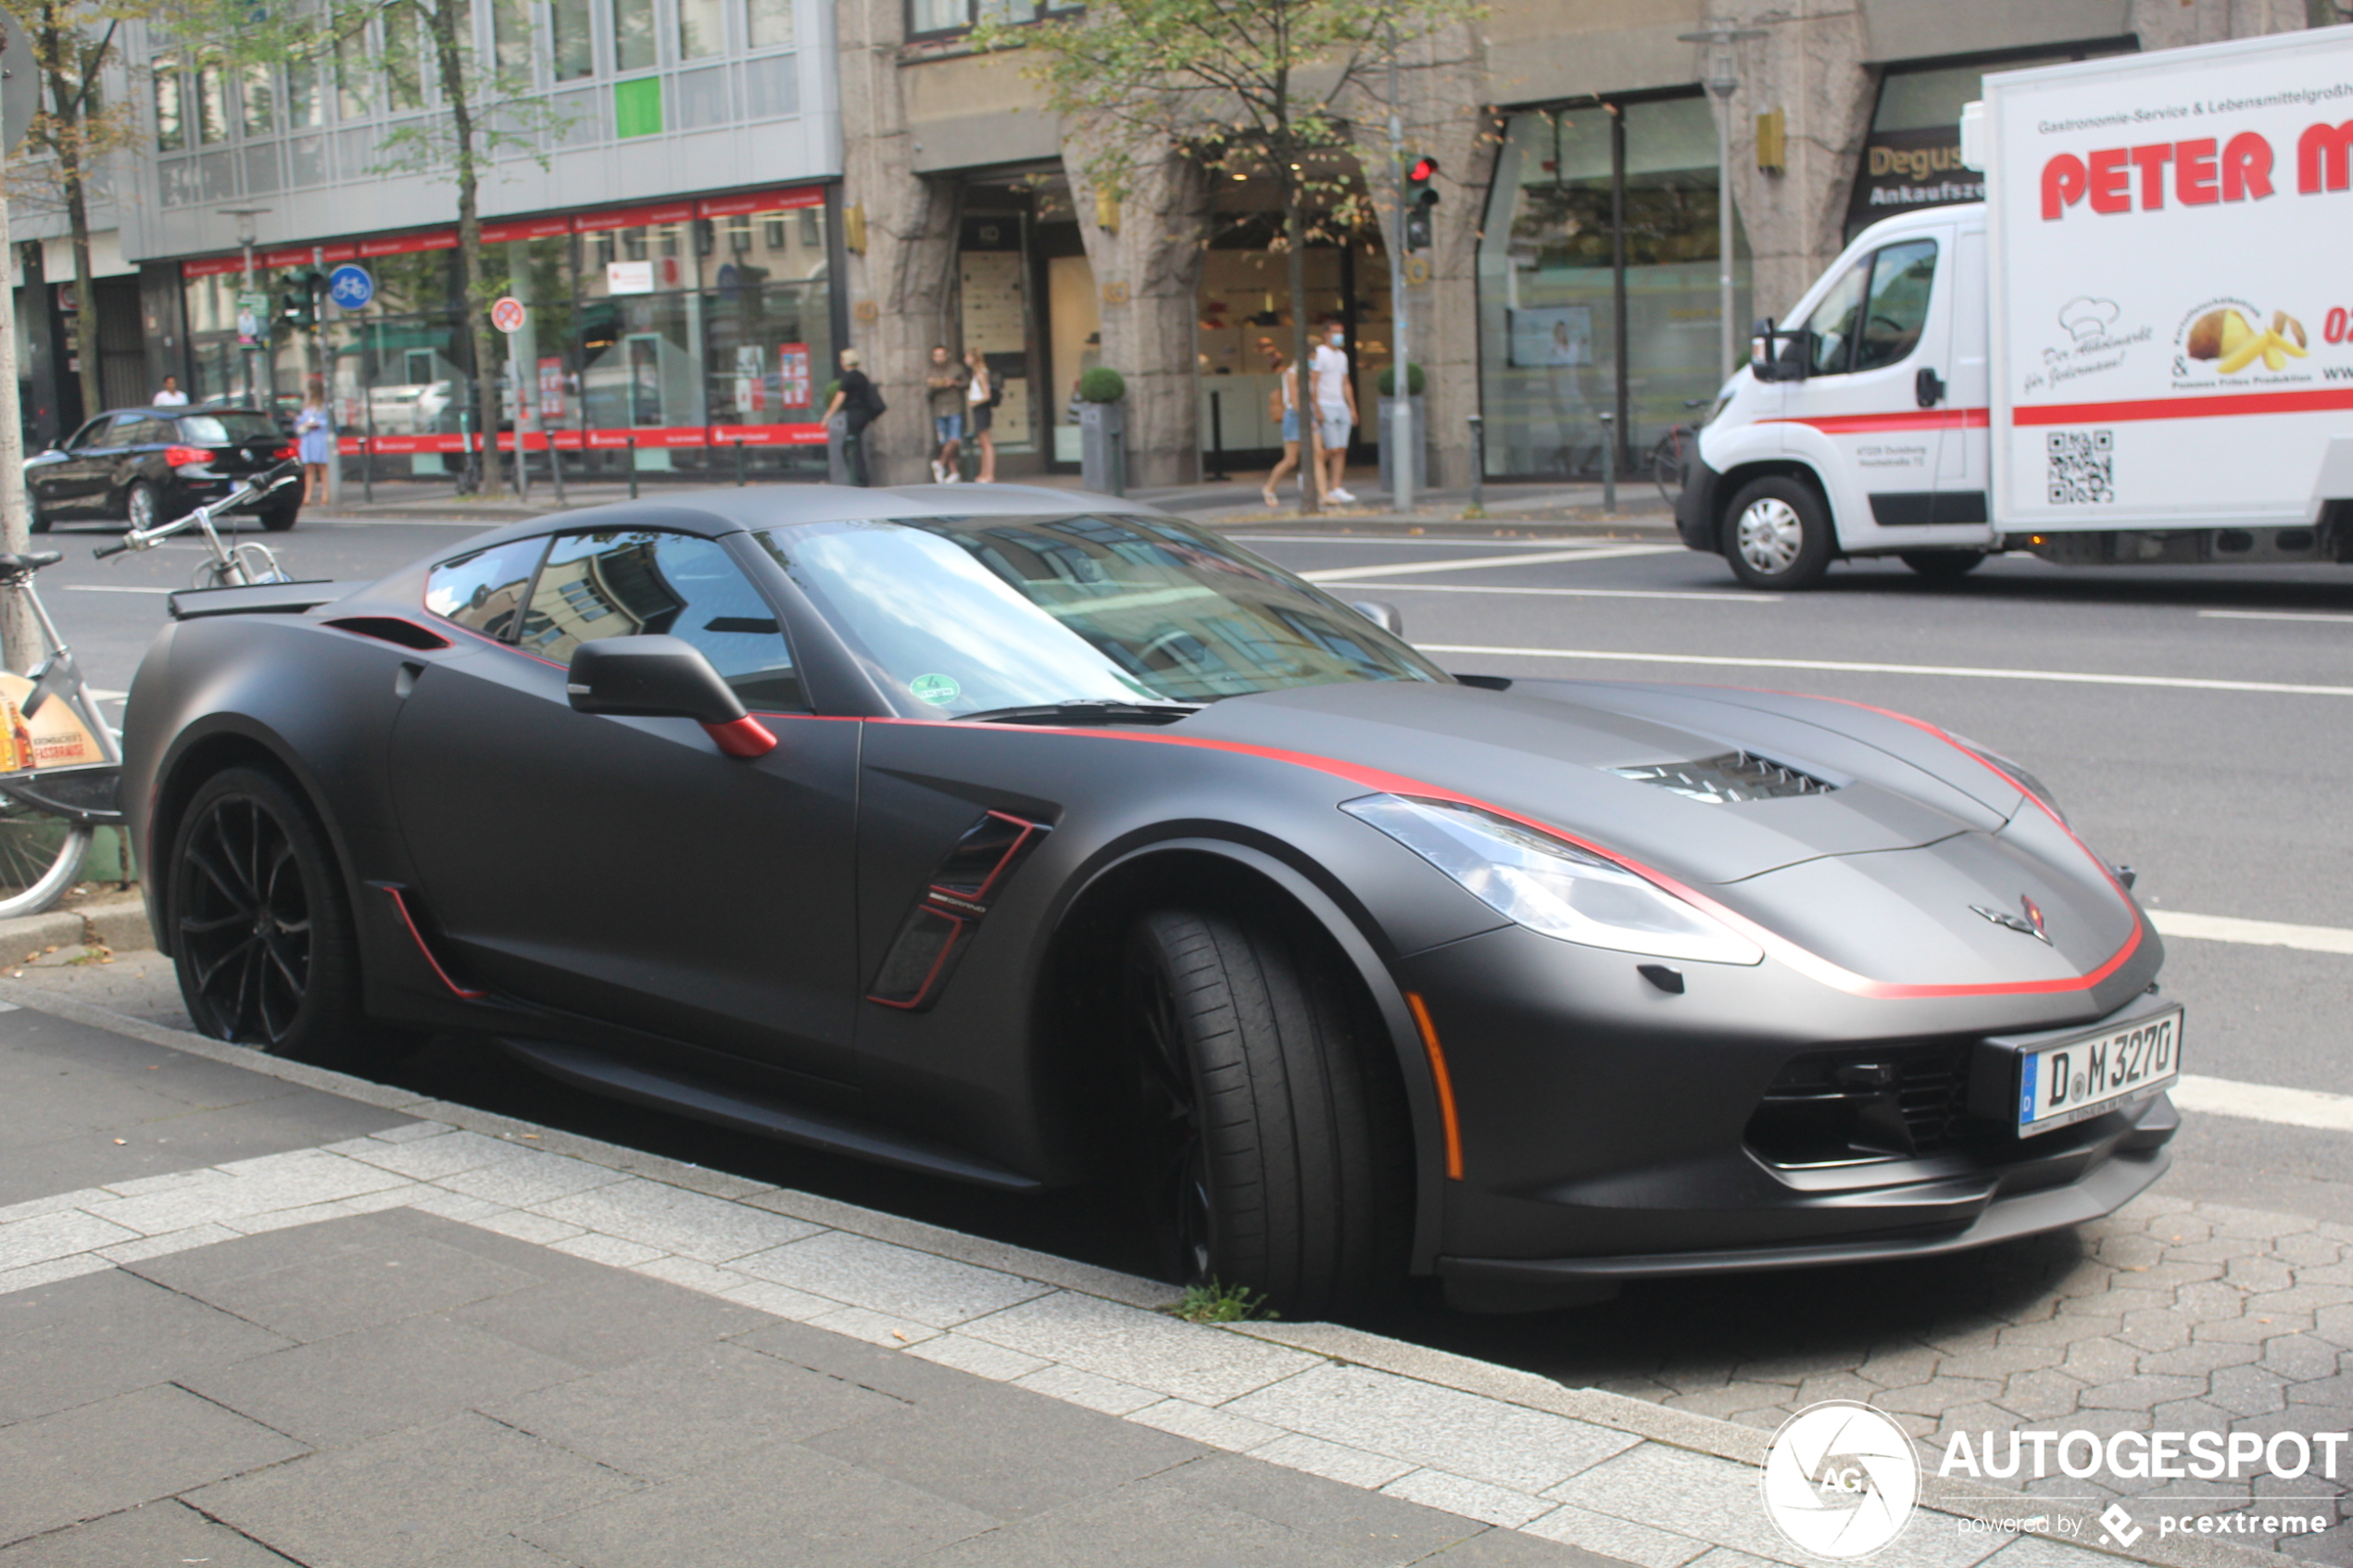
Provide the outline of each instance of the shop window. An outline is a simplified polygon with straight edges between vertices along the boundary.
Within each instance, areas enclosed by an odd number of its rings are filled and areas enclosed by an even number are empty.
[[[158,151],[169,152],[183,150],[186,145],[182,104],[182,78],[172,59],[157,58],[153,67],[153,86]]]
[[[491,14],[494,40],[494,56],[497,69],[517,88],[529,86],[533,59],[532,0],[493,0]]]
[[[720,55],[725,48],[724,9],[723,0],[676,0],[678,25],[678,57],[683,60],[692,60]]]
[[[324,109],[321,90],[321,70],[318,62],[310,59],[290,60],[286,67],[286,105],[288,124],[295,127],[315,127],[323,124]]]
[[[1689,415],[1686,404],[1711,396],[1724,377],[1720,357],[1718,166],[1713,118],[1705,98],[1695,95],[1617,104],[1604,101],[1511,117],[1478,250],[1481,388],[1488,472],[1494,475],[1590,477],[1601,470],[1604,412],[1616,415],[1620,466]],[[1734,223],[1736,320],[1746,323],[1750,269],[1743,225]]]
[[[372,93],[369,71],[367,46],[361,40],[351,38],[339,38],[334,46],[334,71],[336,80],[338,118],[344,119],[365,119],[372,112]]]
[[[792,0],[747,0],[748,40],[749,46],[755,49],[791,44],[794,41],[794,22]]]
[[[274,70],[266,64],[247,66],[243,72],[240,85],[241,117],[244,132],[248,137],[271,135],[276,130],[277,95]]]

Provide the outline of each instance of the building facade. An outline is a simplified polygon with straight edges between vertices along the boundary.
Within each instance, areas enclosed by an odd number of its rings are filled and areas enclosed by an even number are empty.
[[[976,54],[968,34],[982,18],[1050,19],[1076,0],[499,0],[473,9],[476,54],[526,78],[535,109],[510,116],[481,195],[495,271],[526,313],[499,376],[508,414],[542,421],[571,469],[820,474],[822,412],[837,347],[858,345],[891,407],[870,438],[881,483],[925,477],[925,368],[932,346],[980,350],[1004,390],[994,430],[1002,476],[1076,466],[1076,379],[1098,363],[1124,373],[1133,481],[1162,485],[1269,460],[1280,438],[1273,355],[1289,354],[1297,310],[1348,330],[1367,457],[1379,373],[1395,357],[1399,305],[1425,380],[1434,481],[1592,476],[1614,429],[1622,466],[1711,396],[1723,377],[1718,131],[1729,129],[1735,328],[1786,309],[1858,228],[1887,213],[1981,194],[1957,159],[1957,114],[1989,69],[2302,28],[2333,6],[2290,0],[1494,0],[1482,19],[1408,47],[1397,72],[1407,150],[1440,160],[1432,239],[1392,299],[1386,216],[1308,247],[1306,299],[1290,301],[1267,187],[1146,159],[1115,198],[1090,183],[1091,147],[1041,106],[1016,51]],[[431,78],[373,36],[326,69],[227,70],[133,25],[120,82],[147,120],[144,151],[117,160],[98,216],[100,352],[108,403],[137,401],[171,373],[196,395],[296,398],[314,375],[328,388],[349,450],[364,439],[380,471],[443,472],[471,428],[472,358],[454,264],[456,197],[446,170],[403,167],[447,108]],[[79,410],[56,215],[19,207],[18,284],[35,434],[57,436]],[[1693,31],[1736,27],[1729,98],[1709,94]],[[353,266],[366,284],[321,298],[317,281]],[[1388,107],[1368,96],[1357,107],[1374,131]]]

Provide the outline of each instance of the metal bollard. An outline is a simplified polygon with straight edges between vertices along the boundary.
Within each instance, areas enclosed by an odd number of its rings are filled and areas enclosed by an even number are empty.
[[[628,470],[629,499],[635,500],[639,496],[639,476],[635,458],[636,443],[634,432],[627,438],[624,459]]]
[[[1210,417],[1212,443],[1208,471],[1204,475],[1205,480],[1211,482],[1226,482],[1230,477],[1223,468],[1222,412],[1221,393],[1214,388],[1210,393]]]
[[[1603,429],[1602,458],[1603,483],[1602,511],[1606,515],[1614,513],[1616,505],[1617,446],[1614,412],[1602,411],[1597,415]]]
[[[375,456],[376,440],[372,413],[372,385],[362,390],[366,399],[365,428],[367,433],[362,450],[363,499],[371,506],[373,499],[372,483],[373,460]]]
[[[1483,474],[1484,469],[1483,416],[1478,413],[1467,415],[1471,447],[1471,471],[1470,508],[1476,511],[1483,511]]]
[[[734,441],[735,452],[736,481],[738,487],[745,487],[748,483],[744,438],[739,436]]]

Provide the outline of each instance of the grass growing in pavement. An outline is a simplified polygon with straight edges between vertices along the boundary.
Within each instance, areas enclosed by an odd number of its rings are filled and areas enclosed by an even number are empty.
[[[1176,1315],[1189,1322],[1207,1323],[1273,1320],[1280,1314],[1265,1307],[1264,1295],[1254,1295],[1242,1286],[1224,1286],[1214,1278],[1188,1287],[1179,1302],[1172,1310]]]

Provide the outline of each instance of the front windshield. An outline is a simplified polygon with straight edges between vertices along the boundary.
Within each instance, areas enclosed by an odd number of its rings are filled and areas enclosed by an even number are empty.
[[[1234,695],[1350,681],[1446,682],[1452,679],[1390,634],[1292,576],[1214,535],[1168,519],[1083,515],[1058,517],[979,517],[812,524],[774,528],[757,535],[906,714],[951,717],[1058,702],[1202,703]]]

